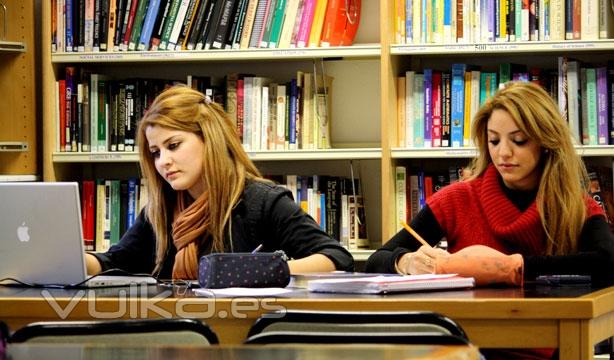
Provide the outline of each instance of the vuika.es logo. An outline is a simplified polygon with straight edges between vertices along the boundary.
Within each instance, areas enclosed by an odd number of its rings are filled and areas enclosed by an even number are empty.
[[[225,304],[224,309],[216,310],[216,301],[211,301],[210,297],[205,299],[194,297],[182,297],[173,302],[172,311],[167,310],[169,306],[160,306],[162,301],[174,298],[173,292],[169,289],[153,296],[148,296],[147,286],[132,284],[128,288],[119,290],[113,298],[117,305],[109,310],[108,301],[109,297],[102,298],[96,295],[97,290],[91,289],[79,289],[67,302],[63,295],[60,301],[48,290],[42,290],[41,294],[60,319],[65,320],[71,315],[79,303],[85,302],[87,306],[87,316],[93,319],[119,319],[123,318],[140,319],[155,317],[172,318],[176,317],[205,319],[216,318],[227,318],[244,319],[248,318],[248,314],[261,310],[268,312],[277,312],[280,317],[284,317],[286,308],[278,303],[276,298],[252,298],[248,297],[232,298],[229,307]],[[108,305],[98,307],[99,303],[105,303]],[[100,302],[96,301],[105,299]]]

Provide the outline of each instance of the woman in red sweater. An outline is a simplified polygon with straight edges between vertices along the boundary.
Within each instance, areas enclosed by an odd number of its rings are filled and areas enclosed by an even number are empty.
[[[611,282],[614,278],[614,239],[603,210],[588,194],[588,176],[581,158],[577,155],[568,126],[561,116],[557,105],[543,88],[530,82],[515,82],[500,90],[481,107],[473,122],[472,135],[479,152],[469,168],[469,174],[465,180],[445,187],[433,195],[411,222],[412,228],[433,246],[446,237],[449,251],[419,245],[418,241],[403,229],[369,258],[365,269],[370,272],[411,274],[434,273],[456,273],[475,277],[478,285],[501,283],[522,286],[524,279],[530,280],[541,274],[591,274],[593,281]],[[537,357],[551,355],[552,351],[536,352]]]

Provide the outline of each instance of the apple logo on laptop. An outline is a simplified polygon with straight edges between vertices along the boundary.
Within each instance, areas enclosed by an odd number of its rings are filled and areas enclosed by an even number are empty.
[[[22,225],[17,228],[17,235],[20,242],[28,242],[30,239],[29,233],[29,228],[23,221]]]

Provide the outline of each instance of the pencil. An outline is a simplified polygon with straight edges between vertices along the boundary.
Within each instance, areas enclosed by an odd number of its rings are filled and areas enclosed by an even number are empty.
[[[417,233],[406,223],[404,221],[400,220],[400,222],[406,231],[407,231],[412,235],[422,244],[428,247],[431,247],[431,245],[429,244]]]

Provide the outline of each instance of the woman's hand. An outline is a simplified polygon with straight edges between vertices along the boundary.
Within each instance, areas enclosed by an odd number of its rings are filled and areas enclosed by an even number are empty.
[[[425,246],[421,246],[416,252],[407,253],[401,256],[397,262],[396,266],[399,273],[404,274],[430,274],[435,273],[435,267],[438,260],[451,256],[448,252],[442,249]]]

